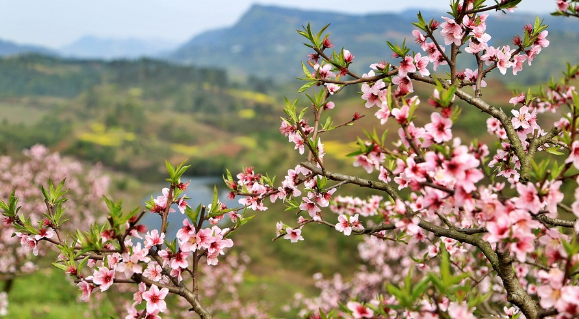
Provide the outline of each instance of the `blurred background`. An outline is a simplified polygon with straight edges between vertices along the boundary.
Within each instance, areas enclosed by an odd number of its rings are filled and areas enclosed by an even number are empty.
[[[220,178],[227,168],[234,174],[249,165],[280,179],[300,161],[300,156],[278,131],[284,98],[297,99],[301,66],[309,51],[295,30],[310,22],[314,31],[331,22],[328,31],[336,49],[346,48],[356,55],[351,69],[359,73],[367,72],[371,63],[392,59],[385,41],[400,42],[405,38],[412,49],[418,52],[411,33],[419,9],[426,20],[444,15],[448,1],[365,1],[361,4],[350,1],[260,1],[214,1],[202,4],[192,1],[112,1],[84,2],[70,0],[38,1],[1,1],[0,38],[0,155],[9,156],[15,161],[24,160],[23,150],[38,144],[80,161],[87,167],[100,163],[111,181],[108,193],[115,200],[123,199],[126,207],[132,209],[162,189],[165,176],[164,160],[177,164],[186,159],[192,166],[188,173],[195,186],[190,192],[209,195],[195,196],[193,205],[210,203],[213,185],[217,183],[222,201],[227,195]],[[284,206],[274,206],[256,217],[234,235],[235,245],[231,254],[249,257],[239,294],[242,303],[256,302],[273,317],[293,317],[282,309],[298,292],[307,296],[317,295],[312,278],[316,272],[329,276],[337,272],[345,277],[358,267],[356,240],[320,227],[311,227],[304,232],[307,243],[270,242],[275,235],[275,222],[295,223],[295,214],[284,212]],[[507,107],[512,90],[537,86],[560,73],[579,51],[579,29],[574,21],[548,16],[555,8],[554,1],[524,0],[515,14],[492,13],[488,23],[493,45],[510,44],[513,36],[522,33],[525,24],[534,22],[537,15],[550,25],[548,54],[539,55],[532,66],[515,76],[489,77],[484,97],[499,106]],[[78,288],[63,281],[64,273],[46,270],[16,279],[10,289],[10,318],[97,318],[120,317],[111,301],[103,300],[99,311],[77,302]],[[368,115],[358,126],[325,135],[324,143],[330,169],[365,175],[363,171],[352,169],[352,159],[344,156],[353,151],[354,137],[363,135],[361,127],[383,129],[372,119],[374,111],[363,108],[356,88],[348,89],[334,100],[337,106],[332,116],[335,123],[346,122],[356,111]],[[486,126],[479,112],[464,107],[455,135],[470,139],[485,134]],[[432,89],[418,85],[417,92],[425,102]],[[419,125],[428,121],[430,109],[418,114]],[[39,284],[56,288],[47,293],[36,289]],[[308,107],[305,96],[300,106]],[[473,67],[465,60],[464,67]]]

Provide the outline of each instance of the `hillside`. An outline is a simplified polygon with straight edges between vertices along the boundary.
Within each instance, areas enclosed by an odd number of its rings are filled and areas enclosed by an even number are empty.
[[[175,51],[170,58],[176,61],[194,65],[217,66],[226,68],[239,76],[248,74],[274,78],[282,82],[300,75],[300,61],[305,60],[309,50],[302,45],[302,38],[294,31],[309,23],[317,30],[330,23],[331,38],[338,50],[344,46],[355,54],[356,58],[353,68],[359,72],[366,72],[369,64],[383,60],[390,60],[391,53],[386,45],[385,41],[401,41],[407,36],[409,45],[414,45],[411,34],[418,10],[410,10],[400,13],[380,13],[368,15],[350,15],[326,12],[308,11],[271,6],[255,5],[231,27],[206,32],[193,38]],[[524,82],[544,81],[564,67],[564,61],[571,60],[579,49],[578,30],[575,23],[567,19],[552,17],[545,13],[545,23],[550,25],[550,38],[553,47],[559,48],[556,53],[560,58],[549,62],[547,57],[538,57],[530,80],[526,79],[527,74],[523,71],[520,75]],[[516,33],[522,33],[522,29],[525,24],[534,22],[535,16],[522,13],[506,16],[501,13],[491,13],[488,32],[495,37],[492,42],[510,45],[512,36]],[[425,19],[435,18],[439,20],[444,12],[422,12]],[[504,34],[504,30],[512,30],[513,34]],[[416,46],[412,49],[419,50]]]
[[[0,121],[0,153],[11,154],[37,143],[43,143],[57,150],[94,162],[99,161],[111,167],[132,173],[145,180],[159,180],[160,169],[166,158],[176,163],[187,158],[195,165],[191,173],[196,175],[221,174],[229,163],[238,167],[240,162],[233,157],[244,156],[250,161],[252,151],[259,147],[257,136],[266,140],[270,136],[277,139],[277,123],[281,110],[274,107],[276,100],[264,94],[272,88],[265,82],[256,80],[246,86],[230,83],[224,70],[183,66],[151,59],[106,61],[90,60],[72,60],[34,55],[0,58]],[[272,160],[264,157],[260,162]]]
[[[187,84],[208,82],[227,86],[227,77],[224,71],[219,69],[176,65],[171,63],[151,59],[103,61],[99,60],[88,60],[66,59],[34,54],[26,54],[0,59],[0,96],[43,96],[74,97],[98,85],[115,85],[125,89],[135,86],[143,86],[151,90],[161,90],[167,87],[176,87]]]

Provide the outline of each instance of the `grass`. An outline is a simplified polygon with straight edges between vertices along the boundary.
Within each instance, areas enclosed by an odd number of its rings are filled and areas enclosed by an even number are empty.
[[[49,111],[48,109],[44,109],[31,105],[22,103],[20,100],[17,105],[13,104],[7,101],[0,101],[0,121],[4,122],[5,121],[9,123],[14,124],[33,125],[39,122]]]
[[[108,314],[114,315],[112,307],[107,300],[100,305],[98,310],[91,309],[89,304],[78,301],[79,292],[78,288],[65,277],[63,272],[53,268],[48,268],[31,275],[18,278],[14,281],[14,285],[9,295],[9,318],[20,319],[60,319],[64,318],[71,319],[80,319],[85,318],[90,319],[105,318],[109,318]]]

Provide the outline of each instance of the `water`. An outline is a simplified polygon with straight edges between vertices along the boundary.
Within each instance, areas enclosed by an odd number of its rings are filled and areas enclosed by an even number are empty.
[[[187,201],[194,210],[200,204],[207,205],[211,204],[213,198],[214,186],[217,186],[219,200],[230,208],[240,207],[241,205],[236,200],[230,200],[226,197],[229,192],[221,177],[192,177],[185,176],[180,179],[185,183],[190,180],[191,181],[185,193],[190,199]],[[169,213],[168,218],[169,223],[165,239],[171,241],[176,237],[176,233],[182,226],[183,220],[188,217],[184,214],[180,213],[176,205],[172,205],[176,212]],[[150,212],[147,212],[140,222],[145,224],[149,230],[156,229],[160,230],[161,224],[161,216]],[[155,198],[162,195],[161,190],[169,185],[165,184],[159,186],[159,192],[151,195]],[[145,201],[151,200],[149,194],[143,201],[143,208]],[[222,222],[229,220],[226,216]],[[225,226],[225,224],[219,226]]]

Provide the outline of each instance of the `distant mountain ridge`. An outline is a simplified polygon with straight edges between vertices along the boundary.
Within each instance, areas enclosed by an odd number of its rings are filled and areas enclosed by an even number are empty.
[[[136,59],[144,57],[159,58],[194,66],[225,68],[231,79],[245,79],[249,77],[269,78],[282,82],[301,76],[301,63],[311,51],[302,44],[305,40],[295,31],[310,23],[315,31],[330,23],[328,31],[337,51],[344,46],[356,56],[351,69],[358,73],[367,72],[369,64],[384,60],[392,62],[391,53],[385,41],[400,43],[405,37],[411,49],[420,52],[411,33],[418,9],[411,9],[398,13],[380,13],[359,15],[320,11],[311,11],[284,7],[255,4],[234,25],[204,32],[195,36],[179,46],[167,41],[130,38],[126,39],[109,39],[86,36],[58,50],[51,50],[38,46],[22,45],[0,40],[0,56],[31,53],[81,59]],[[575,20],[549,16],[546,12],[543,20],[548,24],[550,47],[544,50],[550,53],[541,55],[533,62],[534,67],[520,73],[526,83],[537,83],[557,75],[565,66],[565,61],[573,62],[579,49],[579,23]],[[519,13],[505,15],[491,12],[487,32],[493,36],[491,44],[497,46],[511,44],[512,37],[517,34],[521,35],[523,26],[534,22],[535,14]],[[427,21],[434,18],[442,22],[441,16],[449,16],[443,11],[425,10],[421,13]],[[554,60],[548,56],[558,56]],[[503,79],[509,81],[511,76]]]
[[[102,38],[91,36],[86,36],[64,47],[59,50],[61,54],[67,57],[79,58],[102,59],[134,58],[149,57],[154,57],[168,53],[174,50],[177,44],[162,40],[146,39],[128,38],[124,39]]]
[[[311,11],[264,5],[253,5],[233,26],[210,31],[197,35],[177,49],[169,58],[175,61],[195,65],[226,67],[234,76],[247,74],[286,80],[299,76],[301,71],[300,62],[305,60],[307,54],[312,52],[302,45],[304,39],[295,32],[309,22],[315,31],[330,23],[329,32],[337,50],[344,46],[355,54],[356,58],[353,67],[358,72],[367,70],[369,64],[390,59],[391,54],[385,42],[392,41],[401,42],[405,36],[412,49],[419,50],[414,44],[411,32],[415,28],[411,23],[417,21],[416,14],[418,10],[409,10],[399,13],[385,13],[362,15],[351,15],[339,13]],[[516,34],[522,34],[522,29],[525,24],[534,22],[536,16],[525,13],[518,13],[506,15],[491,13],[487,32],[495,37],[492,41],[502,45],[511,44],[511,38]],[[555,45],[568,48],[555,67],[561,67],[566,56],[571,62],[579,46],[576,41],[579,34],[576,21],[550,16],[545,13],[545,23],[550,25],[549,30]],[[429,11],[421,11],[426,20],[434,18],[440,21],[442,15],[448,16],[445,12]]]
[[[8,56],[24,54],[29,53],[34,53],[46,55],[58,55],[55,51],[39,46],[31,45],[27,45],[17,44],[13,42],[5,40],[0,40],[0,57],[4,56]]]

